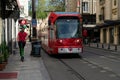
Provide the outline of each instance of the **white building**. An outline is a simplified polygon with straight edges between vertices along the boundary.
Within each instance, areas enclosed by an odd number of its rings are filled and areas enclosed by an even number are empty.
[[[24,18],[28,16],[28,1],[30,0],[19,0],[20,12],[20,17],[23,17]]]

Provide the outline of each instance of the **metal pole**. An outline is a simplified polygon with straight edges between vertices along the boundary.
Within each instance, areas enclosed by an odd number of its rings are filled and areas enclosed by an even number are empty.
[[[82,18],[82,22],[81,25],[83,29],[83,0],[80,0],[80,11]]]
[[[35,19],[36,21],[36,15],[35,4],[35,0],[32,0],[32,20]],[[35,39],[37,36],[37,32],[36,27],[38,26],[32,26],[32,33],[33,33],[32,35]]]
[[[92,25],[93,23],[93,0],[92,1]]]
[[[81,10],[82,22],[81,21],[82,32],[83,32],[83,0],[80,0],[80,6],[81,4],[80,8],[81,6]],[[83,42],[85,40],[83,36]],[[83,34],[84,33],[82,33],[82,34]]]
[[[83,0],[81,0],[81,13],[83,19]]]
[[[117,51],[117,45],[115,45],[115,51]]]
[[[92,16],[93,14],[93,0],[92,1]]]

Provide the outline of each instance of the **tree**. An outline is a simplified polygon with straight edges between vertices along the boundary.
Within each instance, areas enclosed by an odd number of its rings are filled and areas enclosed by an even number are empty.
[[[38,18],[39,20],[39,18],[43,19],[47,17],[47,12],[45,11],[50,11],[48,12],[53,11],[65,11],[65,0],[35,0],[36,2],[36,18]],[[30,9],[29,14],[32,15],[32,11]]]
[[[46,0],[38,0],[38,4],[37,2],[36,6],[37,4],[36,9],[36,17],[39,18],[43,19],[47,17],[47,13],[45,11],[47,7],[46,6]]]

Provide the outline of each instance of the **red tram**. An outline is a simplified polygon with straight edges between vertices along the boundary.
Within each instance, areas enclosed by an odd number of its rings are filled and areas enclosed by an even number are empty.
[[[46,50],[49,54],[73,54],[71,53],[77,54],[83,52],[83,48],[82,33],[82,28],[81,24],[82,20],[81,15],[77,12],[51,12],[48,18],[48,26],[44,26],[41,30],[40,34],[43,36],[41,37],[42,43],[42,48]]]

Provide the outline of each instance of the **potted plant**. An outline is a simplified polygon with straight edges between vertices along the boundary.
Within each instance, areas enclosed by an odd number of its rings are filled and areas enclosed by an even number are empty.
[[[0,71],[1,71],[5,68],[6,64],[4,63],[3,62],[3,55],[0,54]]]
[[[0,70],[3,70],[5,67],[7,63],[9,54],[8,51],[8,46],[7,48],[6,43],[2,43],[0,46]]]
[[[4,42],[1,44],[2,52],[2,53],[4,57],[4,62],[7,62],[9,54],[7,44],[6,46],[6,42]]]

